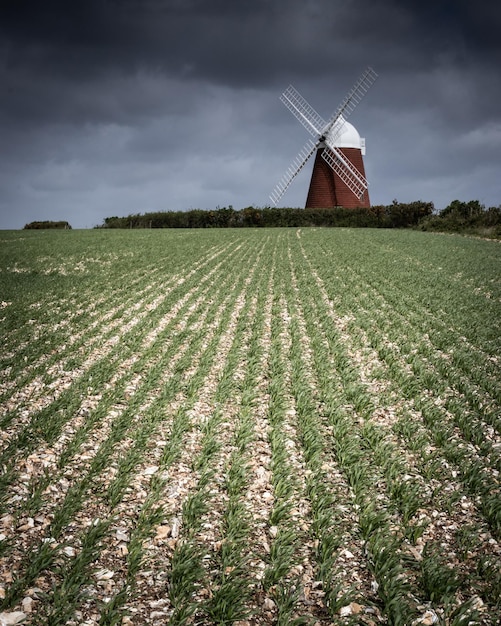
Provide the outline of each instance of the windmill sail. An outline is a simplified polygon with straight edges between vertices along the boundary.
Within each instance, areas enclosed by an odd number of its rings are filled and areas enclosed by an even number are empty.
[[[272,202],[276,205],[287,189],[314,152],[316,151],[317,145],[311,140],[308,141],[295,158],[270,195]]]
[[[327,124],[327,131],[333,127],[338,119],[342,116],[345,121],[365,95],[378,76],[374,70],[370,67],[368,67],[355,84],[340,105],[330,118]]]
[[[290,85],[283,93],[280,99],[285,105],[308,131],[316,138],[321,134],[326,125],[325,121],[309,104],[292,85]]]
[[[357,198],[360,200],[368,187],[367,181],[365,177],[339,150],[335,149],[325,148],[322,152],[321,157],[328,163],[332,169],[339,177],[350,189]]]

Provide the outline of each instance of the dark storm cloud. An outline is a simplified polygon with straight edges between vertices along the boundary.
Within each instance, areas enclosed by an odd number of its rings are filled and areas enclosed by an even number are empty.
[[[424,197],[442,205],[454,198],[457,190],[499,205],[500,185],[493,173],[501,158],[501,115],[498,103],[501,93],[500,11],[495,1],[409,0],[260,0],[236,2],[231,0],[55,0],[37,1],[9,0],[0,8],[0,77],[4,91],[0,103],[0,226],[21,226],[18,208],[24,211],[22,220],[63,218],[77,225],[92,226],[108,214],[196,206],[266,204],[270,190],[307,137],[277,98],[290,81],[327,118],[365,67],[372,64],[381,76],[366,99],[353,114],[353,122],[368,139],[367,165],[373,202],[389,202],[397,196],[404,201]],[[303,205],[308,174],[304,174],[285,196],[285,204]]]

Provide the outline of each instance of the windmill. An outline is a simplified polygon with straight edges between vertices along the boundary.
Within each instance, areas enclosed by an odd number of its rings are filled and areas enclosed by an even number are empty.
[[[294,160],[269,197],[275,206],[289,186],[312,155],[316,152],[315,160],[305,208],[332,208],[336,206],[343,206],[348,208],[369,207],[368,185],[365,175],[363,160],[365,153],[365,140],[361,138],[356,130],[346,119],[356,106],[377,78],[377,73],[369,66],[358,80],[329,120],[325,121],[291,85],[283,93],[280,99],[315,139],[309,139]]]

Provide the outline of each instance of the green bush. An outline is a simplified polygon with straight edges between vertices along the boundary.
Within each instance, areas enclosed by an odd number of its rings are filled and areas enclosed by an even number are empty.
[[[479,201],[475,200],[464,202],[455,200],[437,214],[428,217],[421,221],[419,225],[422,230],[432,231],[453,232],[475,234],[482,236],[497,238],[501,237],[501,207],[490,207],[486,209]]]
[[[72,229],[71,225],[66,221],[34,221],[25,225],[23,229]]]

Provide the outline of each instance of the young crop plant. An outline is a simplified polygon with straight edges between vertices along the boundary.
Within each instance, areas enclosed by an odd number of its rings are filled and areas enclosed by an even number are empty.
[[[277,626],[306,626],[311,624],[312,620],[310,616],[300,616],[294,617],[298,605],[301,597],[301,586],[299,581],[290,580],[292,581],[283,582],[276,585],[273,597],[277,607],[277,618],[276,622]]]
[[[174,625],[179,626],[190,624],[197,609],[197,605],[193,601],[193,596],[205,577],[205,572],[202,566],[203,551],[192,542],[188,542],[179,544],[173,554],[170,565],[168,589],[168,596],[173,609],[169,622]]]
[[[421,578],[423,588],[429,600],[434,603],[448,604],[461,585],[461,581],[457,571],[456,571],[443,562],[440,546],[428,542],[423,551],[421,565]]]
[[[45,615],[46,623],[62,626],[68,622],[74,614],[75,606],[85,599],[86,587],[92,580],[90,568],[100,552],[100,542],[108,530],[111,520],[95,521],[82,538],[80,551],[73,560],[67,558],[63,564],[56,566],[57,574],[61,582],[54,589],[52,593],[47,595],[44,601],[43,611]]]

